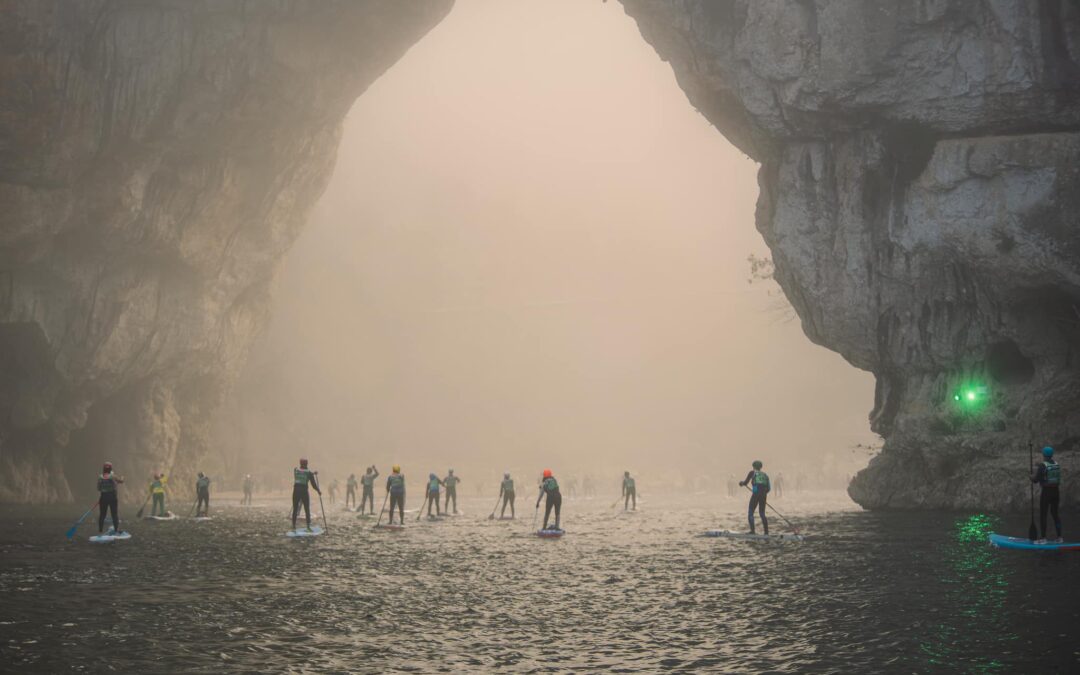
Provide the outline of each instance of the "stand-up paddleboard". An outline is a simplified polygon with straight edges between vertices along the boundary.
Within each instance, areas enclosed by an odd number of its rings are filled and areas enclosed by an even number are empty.
[[[158,516],[152,515],[144,516],[144,520],[164,521],[168,521],[175,520],[179,518],[175,513],[171,512],[167,512],[167,515],[163,516]]]
[[[1051,541],[1044,543],[1036,543],[1026,538],[1010,537],[992,533],[989,536],[989,542],[993,547],[1003,549],[1029,550],[1042,551],[1080,551],[1080,542],[1066,542],[1058,543]]]
[[[702,536],[708,537],[725,538],[738,540],[759,541],[804,541],[804,535],[791,533],[773,534],[768,535],[739,532],[733,532],[725,530],[707,530]]]
[[[93,543],[109,543],[115,541],[126,540],[131,538],[131,534],[126,531],[121,531],[118,533],[111,528],[104,534],[100,534],[89,537],[89,541]]]
[[[497,518],[494,520],[504,521],[508,521],[516,519],[512,516],[506,517],[508,516],[501,516]]]
[[[377,514],[369,513],[359,513],[358,512],[357,517],[362,518],[375,518]]]
[[[448,517],[445,515],[431,515],[427,516],[427,521],[441,521],[446,519]]]
[[[565,534],[565,530],[561,529],[551,528],[543,529],[536,531],[536,536],[543,538],[560,538]]]
[[[310,529],[299,527],[293,530],[286,532],[284,536],[291,537],[309,537],[321,535],[325,532],[322,527],[314,524]]]
[[[375,529],[387,530],[392,531],[400,531],[405,529],[404,525],[396,523],[381,523],[372,527]]]
[[[209,516],[197,516],[192,519],[193,521],[198,522],[204,522],[209,521],[213,519],[213,517]]]

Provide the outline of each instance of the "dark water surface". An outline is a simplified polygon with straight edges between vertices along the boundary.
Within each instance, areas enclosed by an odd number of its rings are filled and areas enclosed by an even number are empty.
[[[605,500],[565,500],[563,540],[543,540],[530,536],[531,505],[521,504],[529,517],[512,522],[487,521],[490,502],[465,499],[466,516],[437,523],[412,521],[405,533],[374,531],[370,521],[328,506],[329,534],[309,539],[288,540],[285,502],[264,503],[261,508],[218,507],[211,523],[126,521],[133,539],[104,546],[87,543],[96,521],[70,543],[62,536],[79,510],[5,508],[0,543],[0,669],[6,672],[175,672],[582,671],[596,669],[630,672],[671,669],[746,672],[1079,672],[1080,664],[1079,554],[1038,554],[992,550],[985,541],[990,530],[1024,534],[1028,519],[961,514],[877,514],[860,512],[836,496],[790,496],[775,503],[811,536],[803,543],[738,542],[694,537],[706,527],[742,527],[742,500],[708,500],[705,495],[650,499],[636,515],[622,516]]]

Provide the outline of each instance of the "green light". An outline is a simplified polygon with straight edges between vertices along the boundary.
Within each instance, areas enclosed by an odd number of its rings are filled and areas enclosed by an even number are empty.
[[[962,411],[966,413],[974,413],[980,409],[989,402],[990,397],[988,387],[980,383],[968,381],[962,383],[952,394],[953,401],[958,404]]]
[[[975,401],[976,397],[976,393],[973,391],[968,391],[966,395],[968,401]]]
[[[957,402],[961,401],[961,397],[959,394],[955,394],[953,397],[954,401],[958,401]]]

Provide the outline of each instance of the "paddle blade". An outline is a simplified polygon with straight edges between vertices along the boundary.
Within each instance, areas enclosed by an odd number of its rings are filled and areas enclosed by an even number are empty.
[[[66,533],[66,538],[72,539],[78,529],[79,523],[75,523]]]

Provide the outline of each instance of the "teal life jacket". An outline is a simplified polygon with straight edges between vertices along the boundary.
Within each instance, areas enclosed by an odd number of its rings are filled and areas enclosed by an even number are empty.
[[[443,481],[448,491],[456,491],[456,484],[461,481],[459,477],[453,476],[447,476]]]
[[[403,474],[397,473],[399,474],[391,474],[388,478],[388,485],[391,494],[399,495],[404,493],[405,482],[405,478]]]
[[[294,484],[296,485],[307,486],[309,482],[312,473],[309,469],[294,468]]]
[[[204,476],[204,477],[198,479],[196,484],[197,490],[201,491],[208,490],[210,482],[211,482],[209,478]]]
[[[159,494],[164,494],[165,490],[163,482],[160,480],[155,480],[151,482],[150,487],[151,492],[156,495]]]
[[[502,490],[507,493],[514,493],[514,481],[511,479],[503,479],[501,486]]]
[[[429,478],[428,491],[431,493],[439,493],[440,483],[438,478]]]
[[[753,488],[754,493],[762,492],[765,493],[769,492],[771,488],[769,477],[765,472],[759,470],[755,470],[752,480]]]
[[[372,488],[376,475],[372,473],[373,474],[365,474],[361,476],[360,480],[364,488],[368,489]]]
[[[559,487],[557,482],[554,477],[545,478],[542,484],[542,488],[546,493],[550,494],[559,492]]]
[[[111,474],[101,474],[98,479],[98,491],[102,493],[115,493],[117,490],[117,486],[115,478]]]
[[[1043,462],[1045,469],[1045,477],[1041,484],[1041,485],[1049,487],[1059,487],[1061,480],[1061,469],[1059,464],[1055,461],[1051,459],[1048,459]]]
[[[624,489],[629,490],[635,490],[635,479],[631,477],[624,477]]]

